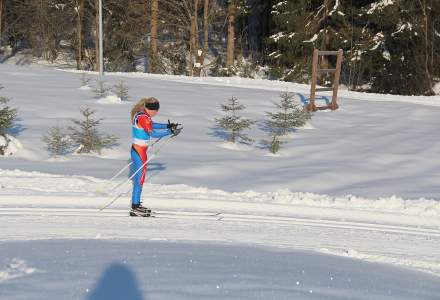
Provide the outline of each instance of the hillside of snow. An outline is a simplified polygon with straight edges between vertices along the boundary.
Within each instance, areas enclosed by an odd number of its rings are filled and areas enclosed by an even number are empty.
[[[262,127],[266,112],[274,110],[273,102],[278,101],[280,92],[287,91],[298,94],[298,101],[309,96],[304,87],[293,84],[265,81],[255,81],[231,78],[212,84],[215,78],[188,79],[189,82],[176,82],[180,77],[168,80],[168,76],[144,76],[137,74],[107,76],[108,85],[124,79],[130,88],[131,101],[119,104],[97,100],[92,91],[80,89],[80,74],[52,70],[39,67],[23,67],[1,65],[0,81],[5,87],[3,94],[11,98],[10,105],[18,108],[19,119],[13,131],[24,147],[15,155],[1,160],[2,169],[34,171],[110,178],[127,163],[130,139],[129,111],[137,100],[145,96],[155,96],[161,100],[161,111],[156,120],[165,123],[168,119],[184,124],[184,132],[160,151],[160,157],[149,165],[152,182],[162,184],[185,184],[190,186],[224,190],[233,192],[249,190],[266,192],[286,189],[296,192],[309,192],[334,195],[353,195],[373,198],[396,195],[407,199],[422,198],[440,199],[440,161],[436,155],[440,150],[440,141],[436,139],[437,133],[440,97],[427,98],[426,105],[408,104],[409,100],[417,103],[425,100],[417,98],[363,94],[364,101],[358,98],[359,93],[343,92],[340,101],[341,109],[335,112],[325,111],[317,112],[307,126],[292,133],[276,158],[268,155],[258,142],[268,136]],[[57,125],[64,126],[72,125],[71,118],[80,118],[79,109],[87,106],[97,110],[97,117],[104,118],[101,131],[119,135],[119,145],[100,156],[70,156],[61,160],[51,160],[42,139],[49,127]],[[240,145],[232,149],[223,140],[223,133],[216,128],[214,119],[221,116],[220,104],[232,96],[237,97],[247,108],[244,114],[257,122],[248,134],[257,141],[252,146]]]
[[[193,78],[145,74],[106,74],[108,86],[124,79],[130,88],[130,100],[126,102],[115,101],[115,97],[96,99],[92,90],[97,74],[87,73],[92,80],[87,88],[81,87],[79,72],[35,66],[0,65],[1,95],[11,98],[10,106],[18,109],[18,119],[10,134],[17,140],[15,154],[0,158],[0,299],[118,299],[119,291],[126,291],[125,297],[136,299],[438,299],[440,283],[440,142],[437,137],[440,111],[440,97],[403,97],[341,91],[339,111],[317,111],[306,126],[290,133],[278,156],[269,155],[259,142],[268,135],[262,125],[268,111],[272,112],[281,92],[293,92],[300,103],[308,97],[308,86],[298,84],[236,78]],[[161,110],[155,121],[165,122],[169,119],[184,124],[183,133],[167,143],[149,165],[148,178],[143,195],[144,204],[156,211],[154,219],[128,218],[130,195],[127,170],[115,179],[110,179],[128,163],[131,139],[129,113],[136,101],[145,95],[160,98]],[[63,157],[51,158],[42,139],[51,126],[72,126],[71,118],[80,118],[79,110],[85,107],[96,109],[98,117],[103,118],[101,132],[118,135],[120,139],[116,147],[104,150],[102,154],[69,154]],[[256,121],[249,134],[257,143],[230,145],[223,140],[224,134],[215,125],[214,119],[221,116],[220,104],[234,95],[247,107],[243,115]],[[102,211],[98,210],[113,200],[112,206]]]

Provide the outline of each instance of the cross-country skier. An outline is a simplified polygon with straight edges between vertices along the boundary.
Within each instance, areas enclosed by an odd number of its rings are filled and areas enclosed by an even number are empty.
[[[130,216],[139,216],[144,217],[149,215],[152,211],[141,205],[141,197],[142,187],[145,179],[147,166],[146,167],[148,144],[150,138],[161,138],[170,135],[175,135],[179,134],[181,130],[176,123],[161,124],[153,122],[152,118],[157,115],[160,107],[159,102],[156,98],[152,97],[147,98],[143,98],[132,108],[131,113],[132,133],[133,139],[131,151],[132,167],[132,174],[137,171],[136,175],[133,178],[132,205],[130,212]],[[138,171],[141,168],[142,170]]]

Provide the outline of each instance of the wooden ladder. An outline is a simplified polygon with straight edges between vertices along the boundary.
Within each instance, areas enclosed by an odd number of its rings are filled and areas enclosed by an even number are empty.
[[[337,51],[322,51],[315,49],[313,53],[312,72],[312,81],[311,86],[310,101],[307,107],[307,111],[314,111],[326,109],[336,110],[339,107],[337,103],[337,98],[343,57],[343,50],[341,49]],[[317,84],[318,74],[322,74],[324,73],[334,73],[334,79],[332,88],[316,88]],[[326,106],[322,106],[318,107],[315,105],[316,93],[322,91],[333,91],[332,100],[330,104]],[[336,69],[321,69],[319,66],[319,56],[337,56]]]

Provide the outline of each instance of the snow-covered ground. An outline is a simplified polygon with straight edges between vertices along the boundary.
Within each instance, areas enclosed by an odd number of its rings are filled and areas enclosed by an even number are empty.
[[[257,144],[232,146],[225,143],[213,120],[220,115],[220,104],[233,95],[247,106],[245,116],[258,121],[249,134],[258,141],[267,136],[261,124],[282,91],[298,93],[298,101],[308,96],[307,87],[295,84],[234,78],[191,78],[138,74],[112,74],[106,77],[112,84],[124,78],[130,88],[131,101],[121,103],[96,99],[91,91],[80,87],[80,74],[36,66],[0,65],[0,83],[6,87],[1,94],[11,98],[10,106],[18,108],[19,120],[11,133],[20,141],[22,148],[12,156],[0,157],[0,299],[59,299],[61,294],[66,299],[98,299],[99,281],[104,284],[115,268],[128,289],[127,277],[137,276],[135,287],[147,299],[205,299],[209,298],[280,299],[437,299],[440,285],[440,183],[439,97],[407,97],[341,92],[340,109],[334,112],[322,111],[315,114],[307,126],[292,133],[278,156],[271,156]],[[112,181],[108,180],[127,163],[131,138],[128,117],[131,106],[142,96],[155,96],[161,100],[161,111],[156,120],[165,122],[169,118],[185,125],[183,133],[166,145],[150,166],[148,183],[144,191],[144,202],[161,213],[154,219],[127,218],[130,186],[124,183],[127,173]],[[99,155],[69,155],[61,159],[50,159],[42,139],[50,126],[71,124],[71,118],[80,118],[79,109],[86,106],[96,109],[98,117],[103,117],[102,131],[120,136],[120,145]],[[114,204],[101,213],[98,209],[120,194]]]
[[[279,250],[233,245],[224,245],[154,241],[135,242],[131,241],[65,240],[48,240],[32,242],[14,242],[0,245],[0,256],[8,255],[12,252],[21,258],[10,261],[6,272],[16,278],[2,282],[2,271],[0,267],[0,298],[9,300],[28,299],[77,299],[104,300],[128,299],[132,300],[151,299],[400,299],[437,299],[440,292],[440,286],[437,278],[404,270],[400,270],[387,266],[355,261],[307,252]]]

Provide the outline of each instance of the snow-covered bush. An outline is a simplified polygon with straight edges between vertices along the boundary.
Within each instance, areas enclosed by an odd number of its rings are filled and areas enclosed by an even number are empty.
[[[228,68],[223,67],[223,62],[221,56],[217,56],[212,62],[210,65],[209,71],[209,75],[215,77],[228,77],[233,75],[229,72]]]
[[[8,155],[7,151],[10,152],[8,149],[9,144],[12,140],[10,136],[7,135],[7,132],[13,125],[14,120],[17,114],[16,109],[11,108],[6,104],[10,101],[7,97],[0,96],[0,151],[0,155]],[[4,88],[0,85],[0,90]]]
[[[280,94],[280,103],[273,103],[279,111],[275,113],[269,112],[266,113],[269,119],[265,122],[267,126],[271,132],[275,132],[279,135],[285,135],[292,129],[304,126],[309,119],[311,118],[311,114],[300,104],[294,101],[294,95],[285,91],[284,93]]]
[[[260,66],[250,60],[241,59],[236,61],[234,65],[229,68],[223,67],[223,62],[221,57],[217,57],[211,62],[209,70],[209,76],[218,77],[226,77],[237,76],[245,78],[267,78],[267,70]]]
[[[107,147],[111,148],[117,142],[118,138],[114,135],[106,135],[102,134],[98,131],[98,127],[102,119],[95,120],[93,117],[95,111],[89,108],[85,108],[80,110],[82,115],[84,118],[83,120],[73,119],[72,121],[77,127],[69,126],[70,136],[73,141],[74,145],[77,146],[76,153],[86,153],[95,152],[100,154],[102,149]]]
[[[84,72],[82,72],[80,77],[81,87],[88,86],[89,82],[90,84],[91,79],[86,76],[88,75]]]
[[[19,140],[7,134],[4,136],[0,136],[0,157],[1,155],[5,156],[9,156],[12,155],[22,149],[23,147]]]
[[[107,96],[110,89],[106,84],[106,81],[101,79],[99,79],[96,81],[96,85],[94,90],[96,99],[97,98],[104,98]]]
[[[126,101],[130,98],[128,93],[129,89],[125,81],[121,80],[121,81],[114,85],[112,91],[121,101]]]
[[[226,114],[224,117],[215,119],[218,126],[227,132],[229,136],[228,140],[234,144],[238,139],[245,143],[251,143],[254,141],[244,133],[245,130],[250,128],[251,125],[255,123],[254,121],[247,119],[242,118],[239,114],[239,112],[245,109],[245,106],[239,103],[238,99],[234,97],[230,98],[232,99],[228,99],[226,104],[222,104],[221,107]]]
[[[59,156],[67,154],[69,150],[72,146],[72,141],[69,136],[62,127],[58,126],[54,126],[49,129],[47,133],[43,138],[43,141],[46,143],[47,149],[50,152],[51,156]]]

